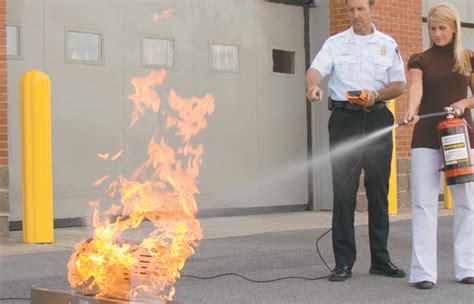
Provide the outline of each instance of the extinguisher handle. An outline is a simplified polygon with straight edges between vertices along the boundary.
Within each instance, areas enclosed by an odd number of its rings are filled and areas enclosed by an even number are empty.
[[[457,108],[453,108],[454,115],[457,117],[461,116],[463,113],[463,111],[461,109]]]

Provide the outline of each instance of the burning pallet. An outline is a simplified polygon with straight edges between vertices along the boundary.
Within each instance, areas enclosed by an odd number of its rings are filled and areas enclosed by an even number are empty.
[[[158,300],[142,301],[135,301],[121,300],[105,298],[100,298],[92,296],[82,295],[69,291],[34,288],[31,291],[31,304],[169,304],[177,302],[163,301]]]

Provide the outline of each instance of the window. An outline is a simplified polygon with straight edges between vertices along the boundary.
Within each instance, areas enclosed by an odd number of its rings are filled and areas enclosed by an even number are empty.
[[[273,64],[273,72],[278,73],[291,74],[295,74],[295,70],[294,63],[295,52],[274,49],[272,50]]]
[[[97,33],[86,32],[67,30],[66,41],[66,61],[76,63],[102,63],[102,35]]]
[[[320,0],[269,0],[269,2],[280,3],[291,5],[312,5],[319,6],[320,2]]]
[[[144,66],[155,67],[170,67],[174,66],[174,40],[170,39],[164,39],[148,37],[144,37],[142,45],[142,62]]]
[[[11,58],[17,58],[21,56],[20,49],[20,27],[18,26],[13,26],[7,25],[6,29],[7,33],[7,56]]]
[[[212,44],[211,47],[211,61],[210,59],[211,68],[217,70],[232,70],[236,71],[239,70],[239,51],[238,46],[230,45]]]

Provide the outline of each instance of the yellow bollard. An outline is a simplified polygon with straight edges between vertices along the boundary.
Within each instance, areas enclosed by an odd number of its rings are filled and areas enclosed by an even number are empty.
[[[396,215],[398,212],[397,186],[397,167],[396,144],[396,129],[393,129],[393,146],[391,166],[391,174],[389,180],[388,209],[389,215]],[[388,105],[389,109],[395,117],[395,101],[391,100]]]
[[[453,202],[451,193],[450,188],[447,186],[446,181],[446,180],[443,176],[444,185],[444,189],[443,194],[444,192],[444,208],[447,209],[452,209],[453,207]]]
[[[51,142],[50,95],[50,80],[46,74],[37,70],[30,70],[22,76],[20,84],[20,111],[21,145],[22,177],[23,243],[52,243],[54,239],[52,193],[52,175]]]

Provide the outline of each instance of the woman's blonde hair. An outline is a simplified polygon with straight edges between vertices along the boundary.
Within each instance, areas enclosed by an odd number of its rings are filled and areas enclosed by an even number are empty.
[[[470,76],[472,69],[470,61],[472,53],[470,50],[466,49],[462,46],[461,25],[459,13],[454,5],[447,3],[441,3],[434,6],[429,10],[428,17],[428,32],[430,29],[430,22],[433,22],[450,25],[455,32],[453,38],[454,50],[454,62],[453,71],[456,71],[465,76]],[[430,35],[429,34],[430,49],[434,43]]]

